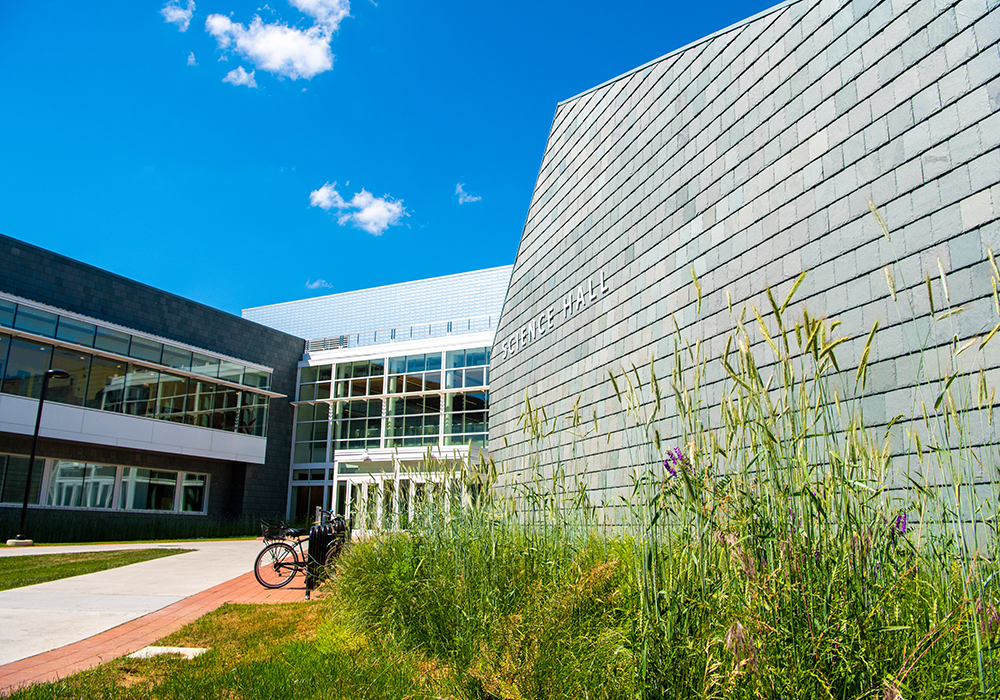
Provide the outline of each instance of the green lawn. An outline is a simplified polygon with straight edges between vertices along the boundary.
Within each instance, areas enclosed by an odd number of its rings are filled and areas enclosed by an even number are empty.
[[[158,642],[157,646],[206,647],[210,651],[190,661],[173,654],[143,660],[122,658],[51,683],[35,685],[13,693],[10,700],[75,699],[181,699],[321,698],[325,700],[378,700],[384,698],[416,700],[462,700],[472,697],[458,686],[452,673],[417,650],[407,650],[395,644],[391,638],[360,633],[338,614],[337,598],[309,602],[274,605],[225,605]]]
[[[15,556],[0,557],[0,590],[4,590],[37,584],[114,568],[191,551],[186,549],[138,549],[134,550]]]

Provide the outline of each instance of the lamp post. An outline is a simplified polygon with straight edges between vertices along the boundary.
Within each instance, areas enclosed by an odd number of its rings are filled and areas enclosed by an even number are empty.
[[[15,539],[6,541],[8,545],[19,546],[30,546],[34,542],[24,537],[27,511],[30,495],[31,482],[44,401],[50,378],[67,379],[71,376],[65,370],[50,369],[43,375],[41,394],[39,399],[32,444],[27,471],[25,490],[18,533]]]

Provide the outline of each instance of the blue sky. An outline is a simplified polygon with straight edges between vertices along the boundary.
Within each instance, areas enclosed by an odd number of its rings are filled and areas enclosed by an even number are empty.
[[[274,0],[268,5],[231,0],[83,3],[58,1],[42,3],[0,3],[0,223],[2,233],[233,313],[254,306],[513,263],[556,103],[768,7],[774,2],[497,2],[435,3],[389,0]]]

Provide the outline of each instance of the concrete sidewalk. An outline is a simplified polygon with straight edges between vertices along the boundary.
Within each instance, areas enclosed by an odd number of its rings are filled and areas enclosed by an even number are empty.
[[[263,545],[257,539],[143,544],[16,548],[0,548],[0,556],[18,556],[72,552],[154,548],[180,548],[194,551],[76,577],[0,592],[0,666],[83,640],[172,605],[252,571],[255,558]],[[298,591],[299,599],[305,598],[303,589]],[[297,579],[292,585],[302,585]],[[4,676],[0,667],[0,682]]]

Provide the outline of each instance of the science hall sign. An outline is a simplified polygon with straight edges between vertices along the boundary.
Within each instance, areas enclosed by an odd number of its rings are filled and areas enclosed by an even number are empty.
[[[581,311],[600,299],[610,291],[610,287],[605,277],[605,273],[602,271],[565,295],[559,304],[550,306],[531,318],[529,322],[523,325],[508,337],[504,338],[500,346],[499,361],[503,361],[524,349],[533,342],[569,321]]]

